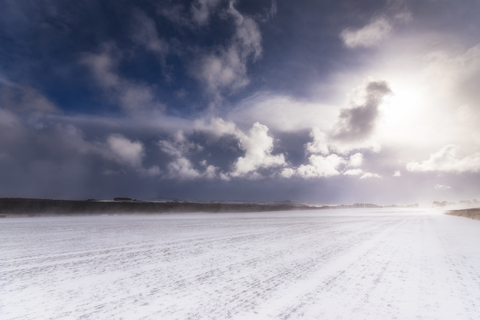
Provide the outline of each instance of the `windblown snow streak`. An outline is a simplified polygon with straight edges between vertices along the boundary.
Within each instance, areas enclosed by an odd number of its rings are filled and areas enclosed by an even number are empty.
[[[110,216],[0,219],[0,319],[112,318],[139,319],[298,319],[475,319],[480,313],[480,221],[428,212],[393,209],[357,209],[267,213],[257,214],[176,214],[157,216]]]

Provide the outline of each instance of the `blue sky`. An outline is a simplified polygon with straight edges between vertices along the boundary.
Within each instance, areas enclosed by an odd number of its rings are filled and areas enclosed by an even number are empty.
[[[357,202],[406,203],[480,198],[480,93],[480,23],[477,17],[480,7],[479,1],[406,1],[232,1],[210,0],[182,1],[4,1],[0,2],[0,197],[107,198],[123,196],[145,199],[225,200],[266,202],[287,200],[321,204]]]

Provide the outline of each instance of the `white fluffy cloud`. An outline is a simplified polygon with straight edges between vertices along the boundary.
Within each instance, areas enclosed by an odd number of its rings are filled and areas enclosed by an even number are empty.
[[[274,144],[274,138],[268,135],[268,127],[257,122],[252,127],[248,132],[244,132],[236,127],[234,123],[230,121],[225,121],[220,118],[213,118],[208,122],[203,120],[195,122],[195,129],[200,132],[206,135],[209,142],[211,143],[216,141],[223,136],[230,135],[238,140],[238,147],[245,152],[244,156],[237,158],[232,167],[231,173],[223,173],[223,178],[232,177],[243,177],[256,178],[260,177],[257,170],[261,169],[286,166],[285,156],[282,154],[272,155]]]
[[[439,184],[435,185],[434,189],[444,190],[448,190],[452,188],[451,187],[447,185],[446,185]]]
[[[289,178],[295,175],[296,174],[296,170],[292,168],[284,168],[280,174],[281,176],[285,178]]]
[[[367,172],[363,174],[360,178],[360,179],[377,178],[379,179],[383,177],[382,176],[378,174],[374,173]]]
[[[178,157],[168,164],[167,167],[169,171],[169,178],[176,178],[188,180],[198,178],[202,176],[200,172],[194,168],[190,160],[184,157]]]
[[[457,152],[459,148],[457,145],[450,144],[443,147],[442,149],[435,153],[431,154],[429,159],[421,162],[410,161],[407,165],[407,170],[415,172],[455,172],[459,173],[464,172],[480,172],[480,153],[475,153],[471,155],[460,158],[457,157]]]
[[[392,29],[391,25],[385,18],[381,17],[374,20],[367,25],[359,29],[344,29],[340,35],[345,45],[350,48],[361,47],[369,47],[374,46],[378,44],[384,40],[390,33]]]
[[[350,169],[342,173],[345,175],[357,176],[362,174],[363,172],[363,170],[358,168],[356,169]]]
[[[267,168],[281,166],[285,166],[286,164],[285,159],[283,154],[273,155],[271,154],[273,150],[273,138],[268,135],[268,128],[260,123],[255,123],[248,133],[249,134],[240,134],[239,148],[245,151],[245,157],[239,157],[234,164],[231,174],[232,177],[245,176],[250,173],[254,173],[261,168]]]
[[[349,157],[349,160],[348,160],[336,154],[332,154],[325,156],[314,154],[310,155],[308,164],[301,165],[297,168],[284,168],[280,175],[285,178],[290,178],[294,176],[306,179],[315,178],[322,178],[336,176],[342,174],[346,176],[360,176],[360,179],[373,178],[383,178],[379,174],[367,172],[359,168],[347,169],[350,167],[359,167],[363,162],[363,156],[361,153],[357,153]]]
[[[353,167],[360,167],[362,164],[364,159],[362,154],[361,153],[357,153],[350,156],[348,166]]]
[[[145,155],[144,148],[143,144],[139,141],[135,141],[133,142],[119,134],[112,134],[107,139],[107,144],[110,150],[118,162],[136,168],[142,167],[142,160]]]
[[[313,128],[310,134],[314,141],[307,143],[306,148],[308,152],[313,153],[320,153],[324,155],[328,155],[330,152],[328,145],[328,139],[327,135],[318,128]]]
[[[401,176],[401,172],[397,170],[397,171],[394,172],[393,177],[400,177]]]
[[[342,165],[346,163],[345,159],[342,158],[335,154],[325,157],[318,155],[311,155],[309,158],[309,164],[305,165],[300,165],[297,170],[297,175],[303,178],[309,178],[328,177],[338,175],[341,173],[337,170],[341,164]]]
[[[206,169],[202,172],[194,167],[193,163],[187,158],[187,155],[192,152],[197,152],[203,150],[202,146],[189,141],[181,130],[176,133],[174,134],[171,140],[160,140],[158,144],[161,150],[174,158],[167,166],[168,172],[167,178],[178,178],[184,180],[188,180],[205,177],[206,178],[211,179],[216,177],[218,168],[212,165],[208,165],[206,160],[201,160],[200,165]]]

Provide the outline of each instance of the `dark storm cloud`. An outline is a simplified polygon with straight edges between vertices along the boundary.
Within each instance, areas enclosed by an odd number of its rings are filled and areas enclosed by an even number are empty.
[[[379,114],[379,107],[384,97],[389,94],[393,94],[387,82],[383,81],[370,81],[365,88],[365,102],[360,105],[356,105],[348,109],[342,109],[339,116],[339,119],[331,138],[342,141],[360,141],[370,137],[374,130]]]
[[[349,7],[357,12],[356,17],[370,17],[380,4],[360,5],[351,0],[340,6],[319,2],[303,1],[295,5],[268,1],[240,1],[231,3],[227,1],[163,1],[159,3],[147,1],[85,1],[68,4],[62,1],[6,1],[0,3],[0,48],[3,58],[0,62],[0,72],[16,82],[24,84],[39,90],[64,110],[96,113],[101,106],[89,81],[89,76],[81,66],[74,63],[84,53],[95,53],[104,43],[112,43],[125,57],[118,66],[119,77],[156,86],[154,94],[171,107],[166,112],[179,110],[183,113],[209,107],[212,97],[205,97],[203,89],[242,88],[242,91],[225,91],[227,103],[236,101],[260,87],[292,93],[305,93],[312,78],[327,74],[333,59],[342,58],[342,43],[338,36],[347,21],[343,16]],[[302,43],[308,43],[308,50],[297,50]],[[178,99],[178,92],[185,92],[182,99]]]
[[[126,134],[107,132],[97,135],[92,135],[93,130],[86,132],[71,124],[53,121],[47,116],[21,118],[8,111],[0,109],[0,147],[1,152],[0,163],[1,167],[0,174],[2,182],[0,191],[3,196],[20,196],[41,197],[45,196],[70,197],[78,197],[89,193],[89,188],[97,182],[105,186],[111,181],[111,176],[124,176],[147,181],[157,176],[161,173],[158,166],[166,163],[167,159],[161,156],[155,158],[153,163],[147,158],[146,153],[150,157],[158,154],[149,148],[157,148],[152,141],[141,141],[131,132]],[[109,188],[117,188],[112,184]]]

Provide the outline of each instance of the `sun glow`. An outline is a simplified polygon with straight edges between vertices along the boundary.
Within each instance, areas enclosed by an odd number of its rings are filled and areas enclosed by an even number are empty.
[[[399,82],[393,81],[390,83],[393,95],[386,97],[384,102],[380,107],[381,116],[380,132],[383,139],[399,143],[407,143],[421,140],[428,141],[434,133],[434,120],[429,117],[429,110],[433,103],[429,100],[428,90],[421,86],[412,82],[405,81]]]
[[[425,97],[420,88],[415,88],[411,86],[392,84],[393,95],[387,97],[381,107],[385,122],[389,125],[397,126],[400,125],[402,126],[407,125],[413,120],[418,118],[422,112],[422,106],[425,105]]]

